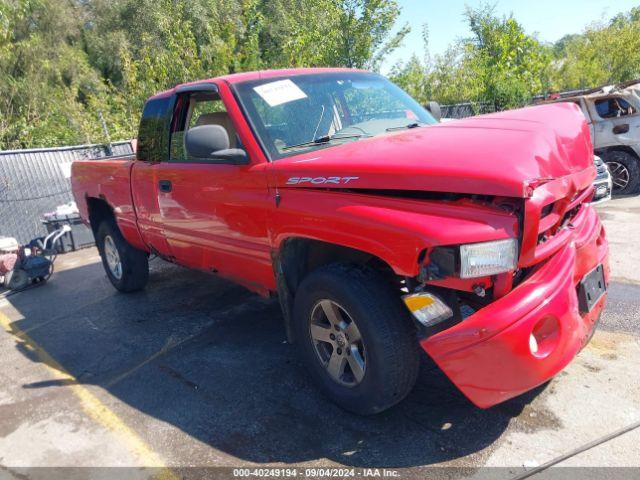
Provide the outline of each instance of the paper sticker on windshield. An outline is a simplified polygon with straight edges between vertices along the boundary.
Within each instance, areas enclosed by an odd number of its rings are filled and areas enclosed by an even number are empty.
[[[269,106],[274,107],[286,103],[305,98],[308,96],[294,83],[289,79],[264,84],[253,89],[266,101]]]

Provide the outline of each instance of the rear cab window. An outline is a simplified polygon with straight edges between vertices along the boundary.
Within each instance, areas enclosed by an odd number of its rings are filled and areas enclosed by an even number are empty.
[[[169,128],[172,118],[173,108],[175,101],[174,96],[168,96],[151,98],[145,104],[143,111],[138,134],[136,156],[137,160],[147,162],[160,162],[166,160],[169,154]]]

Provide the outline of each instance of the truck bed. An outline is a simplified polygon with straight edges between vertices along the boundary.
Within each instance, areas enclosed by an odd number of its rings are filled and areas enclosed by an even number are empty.
[[[87,160],[77,161],[72,164],[72,174],[71,179],[73,191],[82,220],[89,226],[89,217],[88,198],[107,199],[113,209],[117,223],[123,233],[135,231],[134,238],[139,236],[137,229],[135,211],[132,200],[130,175],[135,156],[130,154],[125,156],[116,156],[95,160]]]

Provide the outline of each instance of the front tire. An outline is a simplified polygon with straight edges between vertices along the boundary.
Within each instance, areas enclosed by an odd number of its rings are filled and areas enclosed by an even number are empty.
[[[363,415],[375,414],[387,409],[404,399],[414,386],[419,368],[419,349],[414,326],[398,296],[394,294],[393,288],[376,272],[356,266],[333,264],[314,271],[305,278],[297,290],[294,303],[294,333],[302,356],[314,380],[325,394],[338,405],[351,412]]]
[[[612,177],[613,195],[626,195],[636,193],[640,184],[640,166],[637,158],[625,151],[610,151],[602,155],[603,160],[608,166]]]
[[[146,253],[131,246],[123,237],[117,225],[113,219],[103,221],[99,226],[96,235],[96,242],[102,261],[107,276],[116,289],[123,292],[133,292],[143,289],[147,284],[149,273],[148,257]]]

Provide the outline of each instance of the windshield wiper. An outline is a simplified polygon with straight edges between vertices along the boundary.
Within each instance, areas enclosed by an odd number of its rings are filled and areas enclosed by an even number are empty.
[[[284,151],[292,149],[329,143],[333,140],[337,140],[355,138],[371,137],[372,135],[361,133],[356,134],[338,134],[321,136],[314,139],[310,141],[284,147],[280,150]]]
[[[421,126],[428,125],[427,123],[423,122],[413,122],[406,125],[386,128],[386,131],[393,131],[400,130],[417,128]]]

